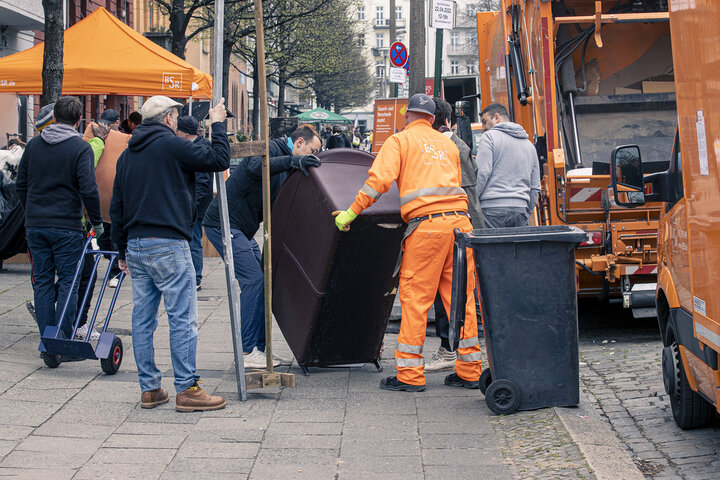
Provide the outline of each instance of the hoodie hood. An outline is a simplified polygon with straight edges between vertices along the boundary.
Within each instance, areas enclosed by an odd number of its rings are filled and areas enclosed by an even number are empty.
[[[527,139],[529,138],[527,133],[521,125],[511,122],[502,122],[492,127],[491,131],[500,131],[515,138],[522,139]]]
[[[75,130],[72,126],[68,125],[55,123],[48,126],[43,129],[40,134],[42,139],[49,144],[54,145],[76,136],[81,137],[80,133]]]
[[[128,143],[128,149],[133,152],[137,152],[142,150],[159,138],[169,135],[175,135],[171,128],[164,124],[158,123],[143,123],[133,130],[131,137]]]
[[[289,144],[293,141],[288,137],[284,136],[276,139],[271,139],[271,143],[273,143],[282,151],[282,155],[292,155],[292,148]]]

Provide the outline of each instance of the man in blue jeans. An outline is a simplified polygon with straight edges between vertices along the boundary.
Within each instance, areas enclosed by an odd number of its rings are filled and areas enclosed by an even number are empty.
[[[264,277],[260,249],[254,238],[262,219],[262,166],[260,156],[244,160],[232,173],[226,183],[235,275],[240,285],[241,330],[245,368],[266,368],[265,345],[265,334]],[[298,169],[308,176],[307,167],[317,167],[321,162],[314,156],[322,147],[322,142],[317,132],[309,126],[299,126],[289,138],[272,139],[269,143],[271,201],[276,198],[280,189],[292,171]],[[215,198],[208,209],[203,223],[207,237],[220,254],[224,255],[221,234],[218,199]],[[273,355],[273,366],[290,365],[292,361]]]
[[[169,395],[161,386],[161,373],[155,364],[153,336],[158,323],[158,309],[163,296],[170,329],[170,346],[176,393],[176,410],[183,412],[221,409],[225,406],[224,397],[208,395],[199,385],[196,369],[197,323],[197,301],[195,285],[195,273],[188,243],[191,239],[195,220],[195,171],[221,171],[228,168],[230,152],[224,121],[226,117],[224,101],[220,101],[209,113],[212,124],[212,143],[210,147],[185,140],[176,136],[179,103],[165,96],[153,96],[142,107],[143,123],[134,130],[127,148],[118,160],[110,210],[113,240],[119,249],[119,267],[131,276],[134,307],[132,317],[133,348],[141,390],[141,407],[153,408],[168,401]]]
[[[32,277],[36,318],[41,336],[47,326],[56,325],[67,302],[66,320],[61,331],[66,338],[70,338],[77,305],[77,284],[72,283],[77,263],[81,256],[84,240],[82,219],[84,206],[97,234],[103,232],[99,198],[94,171],[94,156],[91,148],[77,131],[84,108],[77,98],[65,96],[56,101],[53,108],[54,123],[42,129],[41,134],[30,140],[21,159],[16,185],[20,200],[25,209],[25,223],[28,248],[32,266]],[[57,274],[58,280],[57,302],[56,306],[55,278]]]

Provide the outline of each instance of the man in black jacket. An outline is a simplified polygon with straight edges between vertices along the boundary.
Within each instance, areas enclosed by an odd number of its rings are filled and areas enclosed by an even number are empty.
[[[27,242],[32,265],[32,277],[36,318],[42,336],[47,326],[57,324],[65,301],[68,305],[62,331],[66,338],[70,338],[75,317],[77,300],[77,284],[72,283],[77,263],[81,256],[83,245],[83,205],[87,211],[92,225],[99,236],[103,231],[100,203],[94,171],[94,156],[90,146],[76,130],[82,115],[82,105],[76,97],[61,97],[55,104],[53,110],[54,123],[44,128],[40,135],[30,140],[21,158],[16,186],[20,200],[25,209],[25,222]],[[57,298],[59,302],[56,309],[55,277],[56,273],[58,278]]]
[[[244,363],[247,368],[266,368],[265,335],[264,277],[259,246],[253,238],[262,220],[262,165],[260,156],[247,159],[233,171],[226,183],[235,275],[240,287],[241,321],[243,350],[245,354]],[[275,200],[282,186],[292,171],[298,169],[309,177],[308,167],[316,167],[321,164],[315,156],[322,146],[322,142],[314,128],[300,125],[289,138],[274,139],[269,142],[271,201]],[[223,255],[218,199],[215,198],[208,209],[203,223],[207,237],[219,253]],[[273,355],[275,367],[292,362]]]
[[[333,128],[333,132],[331,136],[327,139],[326,144],[326,149],[341,148],[352,148],[352,145],[350,141],[344,134],[339,126],[335,125]]]
[[[200,290],[202,278],[203,260],[202,233],[202,223],[205,213],[213,198],[213,181],[212,174],[208,172],[195,172],[196,192],[195,206],[197,211],[197,219],[194,225],[193,233],[193,237],[190,243],[190,247],[192,259],[195,270],[196,290]],[[178,118],[177,135],[182,138],[194,143],[202,143],[210,148],[210,143],[204,138],[198,135],[198,121],[193,117],[189,115],[185,115]]]
[[[176,388],[176,411],[214,410],[225,407],[224,397],[208,395],[198,384],[199,377],[196,372],[197,322],[197,303],[194,271],[188,243],[191,239],[196,218],[195,199],[195,171],[222,171],[229,167],[229,145],[224,122],[226,115],[223,99],[209,113],[212,124],[212,145],[193,143],[176,136],[179,103],[164,96],[153,96],[142,107],[143,123],[134,130],[127,148],[118,160],[110,210],[113,240],[119,248],[121,269],[132,276],[132,291],[134,306],[132,317],[133,348],[142,393],[141,407],[153,408],[168,401],[168,393],[161,388],[161,373],[154,361],[153,335],[157,326],[160,297],[163,296],[170,329],[170,348]]]

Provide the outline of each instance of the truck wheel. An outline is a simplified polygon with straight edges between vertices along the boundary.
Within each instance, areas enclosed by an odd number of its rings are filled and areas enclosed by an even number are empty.
[[[511,380],[501,379],[491,383],[485,394],[485,398],[488,408],[496,414],[500,415],[509,414],[515,412],[520,405],[521,399],[521,394],[520,390]]]
[[[492,382],[492,378],[490,368],[485,368],[487,369],[483,370],[479,379],[479,387],[482,394],[485,395],[487,389]]]
[[[122,361],[123,353],[123,347],[121,339],[116,336],[113,340],[108,358],[102,359],[100,361],[103,372],[109,375],[114,375],[119,369]]]
[[[664,375],[669,375],[674,367],[674,384],[666,386],[670,399],[673,416],[678,426],[683,429],[692,429],[707,426],[712,422],[715,412],[715,407],[704,399],[701,395],[692,390],[687,379],[673,326],[669,324],[666,337],[669,344],[667,353],[663,352],[663,363],[674,360],[674,366],[667,365],[663,366]]]

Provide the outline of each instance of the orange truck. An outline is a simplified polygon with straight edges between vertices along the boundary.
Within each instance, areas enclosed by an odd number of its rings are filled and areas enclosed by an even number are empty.
[[[614,151],[611,166],[616,204],[642,209],[646,201],[661,201],[665,204],[659,223],[657,306],[659,325],[663,341],[662,368],[665,389],[669,396],[674,418],[681,428],[694,428],[710,425],[716,411],[720,413],[720,372],[718,359],[720,351],[720,276],[717,269],[720,259],[720,102],[716,88],[720,51],[716,39],[720,37],[720,3],[716,0],[672,0],[670,4],[670,23],[677,95],[678,126],[668,170],[643,176],[644,147],[636,145],[621,146]]]
[[[587,239],[577,250],[578,294],[582,297],[596,297],[623,304],[636,318],[656,316],[654,295],[657,279],[657,232],[662,202],[650,202],[638,208],[628,209],[617,206],[610,191],[610,156],[615,147],[636,143],[643,148],[643,166],[646,172],[665,171],[673,142],[677,119],[668,8],[666,0],[614,1],[568,0],[551,2],[544,0],[501,0],[500,12],[481,12],[477,14],[482,108],[496,101],[507,106],[513,121],[522,125],[536,145],[542,172],[542,193],[534,220],[536,224],[578,226],[586,231]]]

